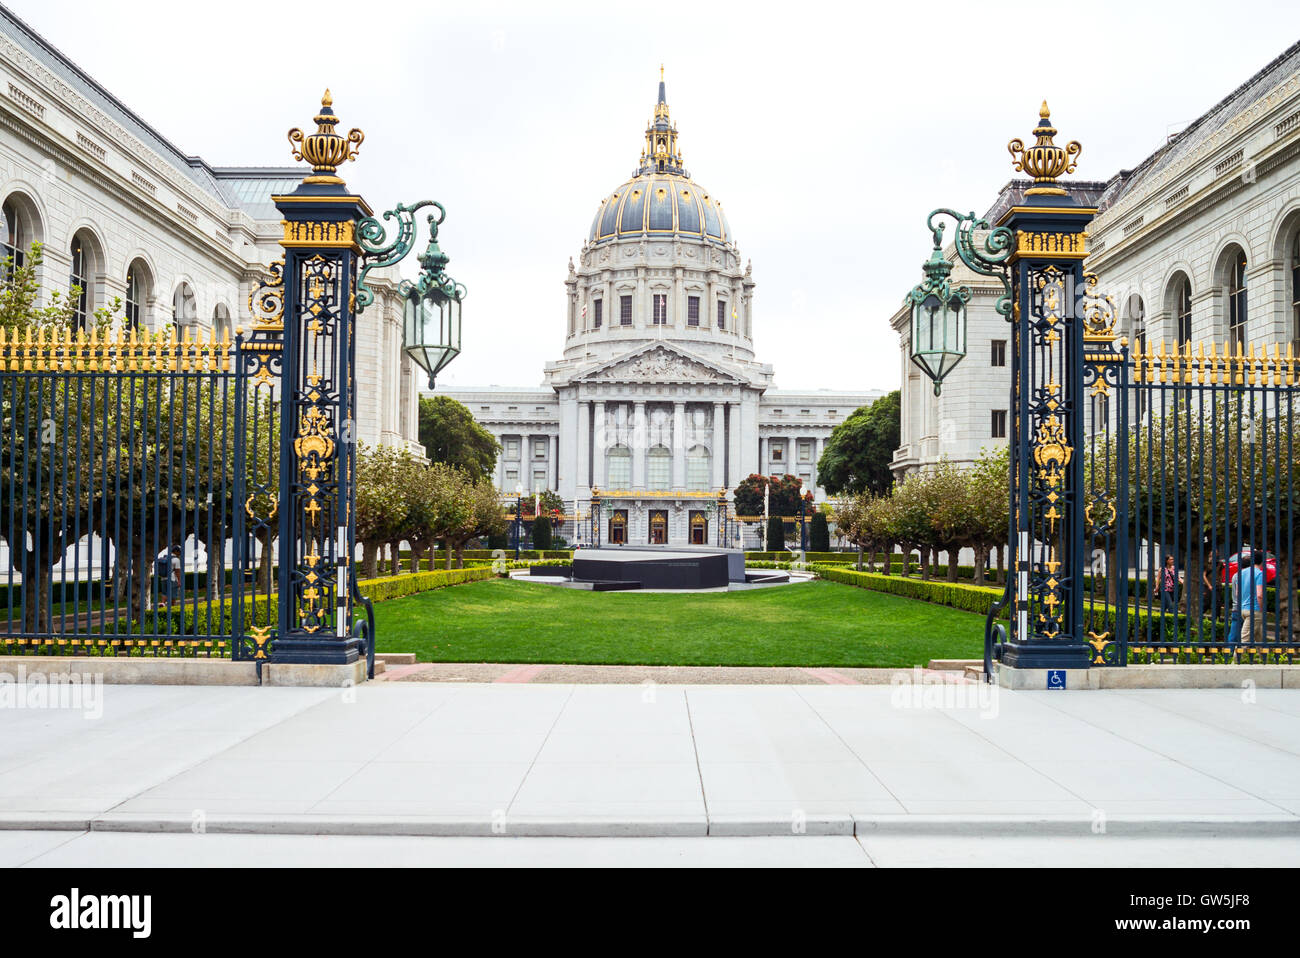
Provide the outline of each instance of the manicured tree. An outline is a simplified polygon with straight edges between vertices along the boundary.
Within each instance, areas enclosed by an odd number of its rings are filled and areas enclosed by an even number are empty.
[[[552,526],[550,517],[544,514],[536,518],[533,527],[533,549],[540,551],[545,551],[552,548]]]
[[[890,499],[895,540],[902,547],[904,555],[904,576],[910,572],[910,556],[913,551],[919,551],[922,559],[922,578],[929,580],[929,557],[933,534],[927,498],[926,477],[921,473],[913,473],[897,484]]]
[[[1006,445],[994,450],[984,450],[975,465],[967,474],[968,489],[967,500],[972,521],[969,545],[976,553],[975,584],[984,584],[990,551],[995,552],[998,571],[997,582],[1002,583],[1003,556],[1007,543],[1009,516],[1009,450]]]
[[[368,579],[378,578],[379,553],[382,546],[402,536],[401,526],[406,516],[406,489],[399,480],[404,458],[412,458],[404,449],[400,454],[393,446],[382,446],[373,449],[358,443],[355,510],[356,538],[362,544],[364,573]]]
[[[810,535],[810,551],[816,552],[830,552],[830,536],[829,525],[826,514],[819,510],[813,514]]]
[[[785,526],[784,519],[779,515],[774,514],[769,517],[766,538],[766,547],[768,552],[780,552],[785,550]]]
[[[974,527],[969,500],[970,485],[965,472],[944,458],[926,475],[926,496],[929,506],[932,531],[931,541],[936,553],[943,550],[948,556],[947,581],[956,582],[958,577],[960,550],[971,541]]]

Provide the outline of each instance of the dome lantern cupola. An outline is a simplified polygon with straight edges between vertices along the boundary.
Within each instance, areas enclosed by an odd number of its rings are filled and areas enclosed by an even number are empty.
[[[678,132],[671,120],[666,97],[666,86],[663,67],[661,65],[661,80],[659,86],[658,102],[646,132],[646,146],[636,175],[662,173],[690,176],[684,168],[677,141]]]

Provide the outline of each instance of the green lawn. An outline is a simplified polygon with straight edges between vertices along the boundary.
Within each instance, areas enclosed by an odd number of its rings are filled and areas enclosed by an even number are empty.
[[[843,667],[912,667],[936,658],[982,658],[984,617],[943,607],[828,582],[728,594],[686,594],[590,593],[518,581],[492,580],[377,604],[378,647],[381,652],[416,652],[421,662]]]

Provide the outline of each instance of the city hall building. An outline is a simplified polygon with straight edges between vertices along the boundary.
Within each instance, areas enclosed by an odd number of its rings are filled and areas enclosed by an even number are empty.
[[[82,322],[119,299],[119,322],[141,331],[160,332],[171,326],[179,336],[233,336],[239,326],[250,326],[249,294],[269,276],[269,265],[282,258],[283,221],[271,197],[292,192],[302,180],[304,169],[215,167],[199,157],[187,155],[8,10],[0,6],[0,255],[21,261],[34,241],[43,244],[43,262],[38,277],[44,298],[75,285],[84,290],[76,308]],[[374,282],[377,298],[358,323],[357,387],[368,400],[357,409],[356,436],[367,444],[405,445],[418,453],[418,397],[422,379],[402,348],[402,304],[393,274]]]
[[[497,478],[504,494],[553,490],[582,510],[594,495],[601,499],[601,540],[612,543],[647,544],[716,543],[716,503],[749,475],[796,474],[817,497],[824,499],[816,467],[833,429],[857,409],[874,401],[881,392],[774,391],[774,368],[759,361],[755,351],[755,281],[751,265],[744,262],[719,198],[688,175],[662,83],[634,177],[601,198],[587,240],[567,274],[564,315],[566,338],[563,358],[547,364],[540,389],[449,389],[503,445]]]
[[[1114,298],[1131,349],[1214,342],[1243,350],[1292,346],[1300,356],[1300,43],[1296,43],[1137,165],[1103,181],[1061,180],[1080,205],[1099,210],[1088,230],[1086,269],[1099,277],[1099,287]],[[994,309],[1001,284],[968,271],[950,246],[954,282],[971,287],[966,358],[945,381],[942,397],[935,397],[932,384],[910,360],[910,312],[902,307],[889,320],[900,336],[902,380],[902,442],[892,464],[897,477],[935,465],[942,457],[964,466],[976,461],[983,449],[1006,445],[1009,426],[1010,326]],[[985,217],[994,226],[1023,198],[1028,180],[1006,184]]]

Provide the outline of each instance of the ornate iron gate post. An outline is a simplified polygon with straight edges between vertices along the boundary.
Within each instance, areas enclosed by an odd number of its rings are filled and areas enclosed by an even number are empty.
[[[1084,636],[1085,571],[1084,394],[1083,261],[1086,255],[1086,228],[1097,210],[1080,206],[1055,180],[1074,169],[1079,143],[1056,146],[1048,109],[1044,102],[1033,146],[1014,139],[1009,145],[1017,170],[1031,174],[1035,181],[1021,204],[1012,208],[998,225],[1015,232],[1015,245],[1009,260],[1013,276],[1013,426],[1011,503],[1014,531],[1011,569],[1014,579],[1010,637],[1000,656],[1003,664],[1020,669],[1086,669],[1094,655]]]
[[[305,137],[299,129],[289,132],[295,158],[312,163],[313,170],[294,193],[274,199],[284,218],[284,339],[280,445],[280,499],[278,567],[278,627],[271,653],[272,662],[302,664],[351,664],[358,660],[374,637],[359,638],[353,633],[353,590],[350,583],[355,539],[354,497],[355,453],[355,290],[361,250],[356,237],[356,224],[373,213],[362,198],[350,193],[336,169],[355,157],[365,135],[354,129],[345,137],[334,131],[338,122],[328,90],[316,117],[317,131]]]

